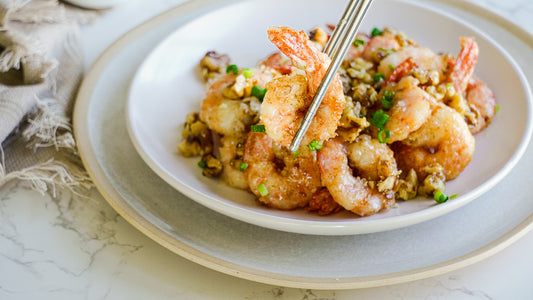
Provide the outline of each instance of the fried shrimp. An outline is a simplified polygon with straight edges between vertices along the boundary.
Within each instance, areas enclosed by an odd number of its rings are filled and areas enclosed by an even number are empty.
[[[342,208],[333,198],[327,188],[324,187],[314,194],[309,204],[306,208],[309,211],[313,211],[322,216],[332,214],[342,210]]]
[[[178,147],[184,157],[201,156],[198,166],[204,176],[221,179],[230,186],[252,192],[260,205],[282,210],[302,208],[313,214],[327,215],[346,209],[359,216],[367,216],[396,206],[396,199],[408,200],[418,196],[434,198],[438,203],[453,198],[444,194],[447,180],[455,179],[472,160],[475,148],[474,134],[483,130],[490,124],[498,108],[493,91],[473,74],[480,53],[474,37],[459,37],[460,51],[455,54],[438,52],[422,46],[394,28],[373,28],[369,34],[358,33],[348,50],[301,142],[300,148],[292,153],[289,148],[331,63],[331,59],[322,52],[329,38],[328,29],[314,28],[309,34],[286,27],[272,27],[267,30],[268,38],[278,49],[251,68],[239,68],[231,63],[228,55],[210,51],[202,59],[199,67],[207,88],[200,111],[187,116],[181,143]]]
[[[481,131],[489,125],[496,111],[496,102],[493,91],[482,81],[477,78],[478,77],[473,76],[468,85],[466,91],[466,100],[470,111],[465,115],[467,123],[472,134],[474,134]]]
[[[428,48],[424,48],[415,46],[406,46],[399,50],[391,53],[384,58],[380,63],[378,67],[378,73],[382,73],[387,78],[395,68],[408,59],[411,58],[413,62],[418,68],[426,70],[435,70],[441,73],[446,65],[443,56],[438,55]]]
[[[242,75],[226,74],[214,82],[208,89],[206,97],[203,101],[201,106],[200,115],[201,120],[208,124],[208,126],[218,134],[227,135],[240,135],[245,134],[249,126],[257,122],[260,104],[258,100],[247,98],[247,91],[254,85],[263,86],[272,79],[273,74],[267,70],[254,69],[254,75],[247,79]]]
[[[466,89],[471,78],[472,78],[479,53],[479,48],[473,37],[460,37],[461,49],[456,59],[449,59],[448,66],[450,70],[448,78],[448,82],[452,83],[455,89],[459,93],[464,93]]]
[[[389,32],[387,32],[380,35],[373,36],[367,43],[362,53],[362,57],[367,60],[374,61],[378,61],[385,56],[386,56],[388,51],[396,51],[401,47],[394,34]]]
[[[339,138],[327,140],[318,154],[318,159],[320,167],[322,182],[328,189],[334,200],[344,208],[353,212],[360,216],[367,216],[376,213],[383,209],[389,208],[395,203],[394,193],[381,192],[369,185],[368,180],[359,176],[354,176],[348,162],[348,150]]]
[[[244,144],[245,138],[238,136],[225,136],[221,138],[219,150],[220,158],[223,166],[222,175],[225,182],[230,186],[241,189],[248,189],[248,181],[243,171],[247,167],[245,166],[242,158],[244,149]]]
[[[391,176],[396,176],[398,172],[396,162],[393,151],[385,144],[381,143],[376,139],[371,138],[371,135],[363,134],[358,136],[354,142],[347,145],[347,150],[350,167],[357,170],[358,175],[363,178],[373,181],[379,181],[387,178]]]
[[[389,119],[384,128],[390,131],[390,138],[388,144],[405,139],[410,133],[420,128],[426,121],[431,114],[432,108],[435,102],[431,95],[418,87],[418,80],[410,76],[408,76],[401,79],[399,83],[393,88],[394,92],[394,97],[392,105],[388,113]]]
[[[475,141],[461,115],[454,110],[443,104],[439,103],[432,113],[427,122],[419,129],[411,134],[404,140],[399,143],[392,144],[397,162],[401,170],[407,170],[414,169],[419,178],[424,178],[429,174],[424,170],[427,166],[434,165],[440,165],[447,180],[454,179],[459,175],[472,159],[475,148]]]
[[[268,36],[271,42],[277,46],[281,51],[291,59],[293,65],[301,69],[305,69],[305,76],[295,74],[277,77],[266,86],[267,92],[261,107],[261,120],[264,124],[268,135],[277,143],[283,146],[288,147],[293,139],[312,100],[331,62],[328,56],[317,50],[304,32],[299,32],[286,27],[273,27],[268,30]],[[337,74],[333,80],[303,140],[304,145],[314,140],[323,141],[335,136],[335,133],[345,105],[345,101],[342,84]]]
[[[250,190],[255,194],[260,202],[270,207],[279,209],[288,210],[306,206],[312,198],[315,193],[321,188],[320,173],[316,157],[317,152],[302,148],[296,156],[285,148],[278,145],[267,135],[262,133],[250,132],[247,137],[244,148],[243,161],[249,165],[244,172],[247,177]]]

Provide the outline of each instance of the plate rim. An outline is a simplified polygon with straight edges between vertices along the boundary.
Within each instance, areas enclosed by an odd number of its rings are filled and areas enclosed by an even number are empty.
[[[123,49],[137,38],[153,30],[177,17],[186,17],[186,14],[209,6],[213,8],[223,2],[228,3],[234,3],[242,0],[194,0],[174,7],[152,18],[129,31],[108,47],[99,57],[90,68],[80,87],[73,113],[74,133],[78,143],[78,150],[87,171],[93,180],[95,185],[104,198],[122,217],[136,228],[161,245],[181,256],[194,262],[215,270],[238,277],[265,283],[300,288],[327,289],[340,289],[374,287],[399,283],[425,278],[441,274],[470,265],[491,256],[513,243],[533,229],[533,213],[513,228],[490,243],[468,253],[443,262],[423,267],[400,272],[371,276],[352,277],[340,279],[310,278],[298,276],[282,275],[243,266],[218,258],[200,251],[182,242],[177,241],[145,219],[123,199],[110,182],[99,164],[88,134],[88,128],[82,128],[82,124],[89,106],[92,93],[99,81],[99,74],[104,71],[108,63],[112,61]],[[441,3],[462,8],[482,18],[495,22],[533,48],[533,35],[501,16],[475,4],[456,0],[432,0],[427,2]],[[90,164],[91,159],[96,164]]]
[[[497,42],[482,30],[467,21],[447,12],[443,12],[422,2],[395,0],[431,11],[473,30],[491,44],[509,63],[512,69],[516,72],[521,84],[525,90],[526,102],[529,112],[523,133],[515,151],[499,170],[483,183],[454,201],[402,215],[393,216],[381,219],[357,221],[343,220],[325,221],[315,221],[294,219],[288,217],[271,215],[267,213],[247,209],[229,201],[225,202],[203,194],[177,179],[173,173],[164,168],[158,160],[150,155],[149,147],[146,147],[140,143],[139,132],[133,117],[135,109],[132,105],[132,94],[135,88],[134,84],[142,77],[140,73],[160,47],[168,42],[180,27],[177,28],[158,42],[148,54],[135,71],[129,87],[125,106],[126,128],[131,141],[140,157],[150,168],[154,172],[168,184],[196,202],[219,213],[244,222],[271,229],[294,233],[318,235],[347,235],[372,233],[397,229],[421,223],[441,216],[460,208],[486,193],[501,181],[516,165],[524,154],[531,137],[533,118],[532,113],[533,99],[530,86],[522,70],[514,58]],[[238,3],[245,1],[233,1],[223,7]]]

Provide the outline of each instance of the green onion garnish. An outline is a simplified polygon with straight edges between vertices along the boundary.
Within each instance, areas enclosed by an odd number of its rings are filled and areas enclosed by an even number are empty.
[[[377,28],[373,28],[373,30],[371,32],[371,37],[374,37],[382,34],[382,31],[381,30]]]
[[[297,151],[293,152],[293,156],[297,157],[299,154],[299,150],[295,150]]]
[[[371,115],[371,119],[370,123],[376,127],[380,129],[383,128],[389,119],[390,117],[381,109],[379,109]]]
[[[434,200],[438,203],[442,203],[446,202],[449,198],[446,194],[439,190],[437,190],[434,194]]]
[[[385,90],[383,94],[384,94],[382,98],[382,105],[385,109],[389,109],[393,106],[392,105],[394,98],[394,91],[389,91]]]
[[[243,69],[242,73],[245,78],[249,78],[249,77],[253,76],[254,72],[254,70],[250,68],[247,68]]]
[[[378,82],[385,79],[385,75],[380,73],[376,74],[375,74],[373,78],[374,82]]]
[[[248,166],[248,164],[243,162],[244,163],[241,163],[239,167],[239,171],[243,172]]]
[[[388,65],[388,66],[391,71],[393,71],[395,68],[395,66],[391,64]]]
[[[494,114],[498,113],[500,110],[500,105],[496,105],[495,108]]]
[[[388,54],[390,54],[396,51],[397,50],[391,49],[385,49],[381,47],[379,48],[378,49],[378,50],[384,52]]]
[[[391,134],[389,130],[387,129],[381,128],[378,130],[377,137],[379,142],[383,144],[388,142],[390,138],[390,134]]]
[[[262,102],[267,91],[267,89],[263,89],[263,88],[257,85],[252,86],[251,95],[255,97]]]
[[[237,65],[233,64],[232,65],[228,65],[226,69],[226,73],[234,73],[232,74],[237,75],[239,71],[239,67],[238,69]]]
[[[268,191],[267,187],[263,184],[261,184],[257,187],[259,194],[262,196],[264,196],[268,195]]]
[[[307,146],[309,149],[313,151],[317,151],[321,149],[322,148],[322,144],[318,141],[316,140],[312,140]]]
[[[252,125],[251,128],[252,131],[258,133],[266,133],[266,130],[264,125]]]
[[[203,160],[201,160],[197,163],[198,167],[199,167],[203,169],[207,167],[207,165],[205,161]]]
[[[356,39],[353,43],[354,46],[357,47],[364,45],[365,43],[364,41],[360,39]]]
[[[446,89],[447,88],[453,87],[453,83],[449,82],[451,83],[447,83],[446,85]]]

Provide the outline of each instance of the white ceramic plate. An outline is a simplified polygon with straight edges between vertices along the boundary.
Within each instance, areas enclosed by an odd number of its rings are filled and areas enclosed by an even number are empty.
[[[480,48],[480,54],[476,72],[494,91],[501,108],[490,127],[476,136],[476,152],[471,163],[458,178],[447,184],[447,194],[459,194],[459,197],[440,205],[427,198],[399,203],[399,207],[363,219],[347,212],[322,217],[304,210],[282,211],[267,208],[258,204],[251,193],[229,187],[220,181],[203,177],[197,165],[198,158],[184,158],[177,153],[176,146],[180,140],[182,125],[188,112],[198,111],[205,92],[197,73],[196,65],[207,51],[214,50],[229,54],[237,65],[244,67],[251,66],[277,49],[267,41],[266,30],[270,25],[285,25],[304,30],[317,25],[335,24],[347,1],[329,1],[325,10],[325,1],[313,0],[276,1],[248,1],[226,6],[193,19],[181,26],[154,49],[138,70],[132,82],[127,107],[127,126],[134,145],[147,164],[165,181],[194,200],[221,213],[243,221],[273,229],[308,234],[338,235],[375,232],[402,227],[433,218],[460,207],[487,191],[505,176],[516,163],[522,154],[529,138],[531,118],[530,114],[531,100],[527,83],[517,65],[504,49],[479,30],[456,18],[433,9],[401,1],[389,0],[375,1],[361,27],[362,31],[368,32],[374,27],[392,26],[403,31],[422,45],[438,51],[459,53],[459,36],[475,36]],[[297,13],[305,6],[307,13]],[[257,18],[258,12],[267,17]]]
[[[155,174],[139,156],[127,135],[124,108],[131,80],[140,64],[161,40],[176,29],[193,19],[237,0],[206,0],[190,2],[158,16],[126,34],[105,51],[88,72],[78,94],[73,119],[77,144],[85,166],[98,189],[113,208],[126,220],[142,232],[171,251],[202,265],[234,276],[276,285],[318,289],[360,288],[386,285],[429,277],[469,265],[496,253],[518,239],[533,228],[533,205],[530,188],[530,173],[533,168],[533,149],[529,147],[520,162],[506,177],[489,192],[462,208],[426,222],[394,230],[369,234],[334,236],[296,234],[263,228],[239,221],[205,208],[173,188]],[[430,6],[458,15],[481,27],[506,48],[522,66],[533,61],[533,36],[503,19],[482,8],[459,1],[446,0],[426,2]],[[533,69],[524,69],[528,82],[533,84]]]

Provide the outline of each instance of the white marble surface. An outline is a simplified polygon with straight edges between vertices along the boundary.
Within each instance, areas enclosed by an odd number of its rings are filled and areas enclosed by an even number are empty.
[[[504,250],[481,262],[443,275],[407,283],[368,289],[331,291],[305,290],[266,285],[229,276],[203,267],[179,257],[154,242],[135,229],[116,213],[95,190],[89,198],[81,198],[61,190],[55,198],[48,195],[43,196],[31,191],[25,183],[13,182],[0,189],[0,299],[355,299],[533,299],[533,286],[530,281],[533,276],[533,231]],[[95,23],[82,28],[86,56],[85,63],[87,69],[105,48],[122,34],[143,21],[184,0],[129,0],[119,5],[102,17]],[[533,33],[533,3],[529,0],[471,0],[511,19]]]

